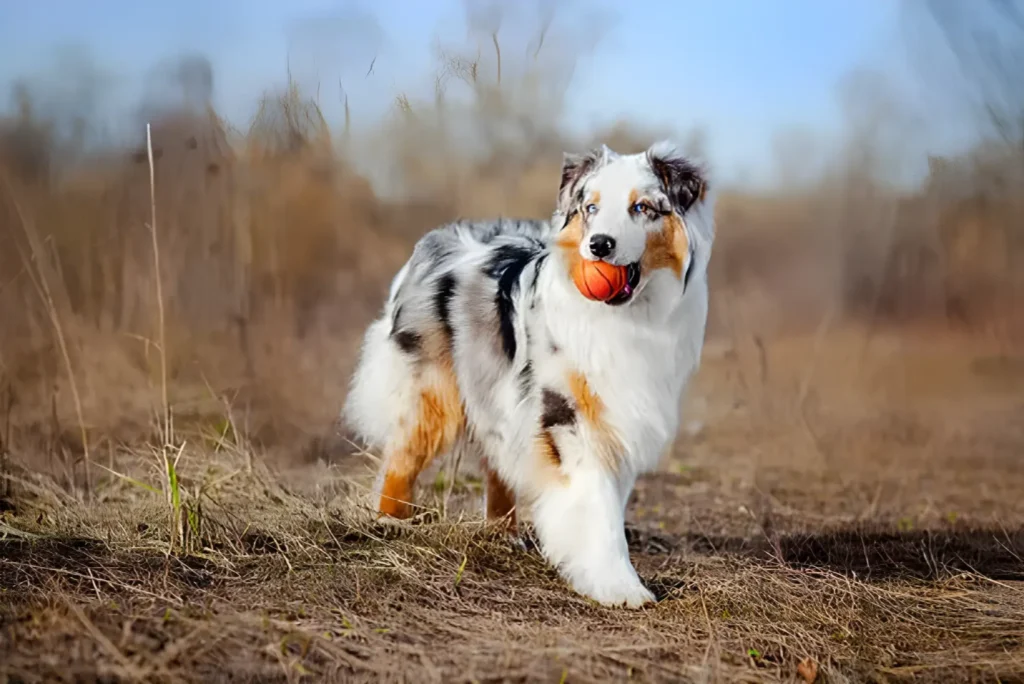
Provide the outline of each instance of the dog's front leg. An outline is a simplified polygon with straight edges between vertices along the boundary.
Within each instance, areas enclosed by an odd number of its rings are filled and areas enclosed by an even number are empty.
[[[577,468],[562,481],[548,485],[536,500],[533,509],[533,520],[544,554],[559,570],[576,591],[608,606],[622,605],[635,608],[654,600],[654,596],[642,583],[630,561],[624,527],[622,487],[629,489],[632,481],[620,483],[616,475],[596,465]]]
[[[618,480],[618,489],[621,505],[623,512],[623,517],[636,482],[637,476],[631,472],[620,476]]]

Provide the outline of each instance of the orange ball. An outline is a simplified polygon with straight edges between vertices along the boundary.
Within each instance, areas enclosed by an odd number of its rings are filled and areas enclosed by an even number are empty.
[[[601,261],[592,261],[581,258],[573,268],[572,275],[573,280],[580,293],[591,300],[602,301],[607,301],[617,295],[625,288],[628,278],[626,267],[611,264]]]

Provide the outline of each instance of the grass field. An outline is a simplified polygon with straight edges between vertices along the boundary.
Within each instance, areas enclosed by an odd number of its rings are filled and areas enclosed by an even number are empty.
[[[142,679],[164,681],[295,681],[324,678],[353,681],[810,681],[1016,681],[1024,678],[1024,470],[1023,361],[974,341],[909,332],[893,335],[853,328],[782,339],[753,349],[712,339],[688,404],[685,428],[659,473],[641,480],[629,507],[628,529],[634,563],[661,601],[639,613],[604,609],[571,593],[533,550],[522,551],[481,521],[480,488],[472,464],[440,464],[421,479],[422,514],[412,525],[375,522],[366,496],[373,456],[342,445],[315,462],[270,470],[226,425],[175,436],[180,520],[164,492],[144,489],[162,482],[160,452],[119,451],[85,502],[36,472],[14,470],[18,499],[8,503],[0,530],[0,673],[10,681]]]
[[[916,188],[896,187],[889,166],[903,161],[886,123],[901,103],[854,99],[866,122],[842,134],[818,178],[766,191],[723,186],[717,207],[707,347],[684,408],[683,428],[657,473],[640,479],[626,515],[632,558],[660,602],[641,611],[608,610],[572,593],[529,543],[517,544],[483,523],[477,464],[451,459],[435,464],[419,481],[420,514],[408,524],[376,520],[368,490],[378,464],[336,423],[361,332],[380,306],[389,281],[424,231],[454,217],[550,216],[563,152],[602,142],[621,152],[642,150],[657,137],[621,122],[582,141],[562,130],[567,89],[543,75],[560,64],[559,39],[541,40],[517,67],[517,46],[500,49],[496,32],[464,53],[441,53],[432,100],[416,101],[398,92],[394,110],[367,130],[352,124],[346,95],[344,125],[330,129],[315,97],[290,86],[261,100],[248,130],[233,131],[207,101],[157,111],[128,148],[89,147],[56,124],[26,88],[15,90],[16,109],[0,117],[0,682],[84,681],[731,682],[1024,682],[1024,268],[1024,165],[1019,141],[984,139],[958,157],[928,159],[929,176]],[[797,146],[780,157],[778,172],[801,171],[807,152]],[[213,78],[208,62],[181,63],[181,74]]]

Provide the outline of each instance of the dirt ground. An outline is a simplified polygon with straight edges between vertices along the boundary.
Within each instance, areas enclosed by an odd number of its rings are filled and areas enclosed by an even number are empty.
[[[682,432],[659,472],[641,480],[628,508],[628,533],[634,562],[661,602],[639,612],[605,609],[571,593],[533,549],[521,550],[480,520],[480,483],[472,464],[439,463],[419,483],[424,513],[411,524],[375,522],[366,504],[374,457],[347,445],[305,465],[267,464],[228,429],[215,436],[178,434],[182,525],[172,529],[169,499],[159,489],[158,456],[137,447],[115,455],[100,474],[88,501],[15,464],[0,526],[0,674],[7,681],[547,681],[1024,682],[1024,359],[983,344],[924,333],[892,335],[854,331],[763,341],[711,342],[689,398]]]

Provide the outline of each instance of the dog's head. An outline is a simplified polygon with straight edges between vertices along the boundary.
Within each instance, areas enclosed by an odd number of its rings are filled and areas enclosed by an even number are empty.
[[[709,223],[706,204],[708,184],[703,170],[667,143],[659,143],[640,154],[620,155],[604,146],[581,155],[568,154],[564,157],[556,216],[561,218],[561,229],[556,240],[570,270],[579,259],[600,260],[627,267],[628,281],[627,289],[606,303],[618,306],[636,300],[651,283],[658,282],[657,290],[680,296],[684,293],[697,265],[707,260],[698,258],[697,251],[710,244],[710,233],[703,235]]]

